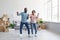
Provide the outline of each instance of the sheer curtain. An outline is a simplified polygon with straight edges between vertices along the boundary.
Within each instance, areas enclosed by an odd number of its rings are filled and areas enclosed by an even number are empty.
[[[19,10],[23,10],[24,7],[27,7],[28,8],[28,14],[31,14],[31,12],[32,10],[36,10],[36,13],[39,13],[39,18],[42,18],[43,19],[43,21],[50,21],[50,22],[60,22],[60,0],[21,0],[21,1],[20,0],[18,1],[18,7],[17,6],[19,12]],[[16,20],[19,19],[20,17],[17,17],[15,14],[14,17],[15,18],[14,20],[16,19]],[[21,11],[20,11],[21,12]],[[17,19],[16,18],[17,18]]]
[[[60,2],[59,4],[60,0],[49,0],[47,3],[47,21],[56,22],[60,22],[60,11],[59,13],[60,7],[59,8],[60,4]]]

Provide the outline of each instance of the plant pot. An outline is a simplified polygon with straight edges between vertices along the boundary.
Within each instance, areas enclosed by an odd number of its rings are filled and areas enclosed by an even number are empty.
[[[44,24],[40,24],[41,29],[46,29],[46,25]]]

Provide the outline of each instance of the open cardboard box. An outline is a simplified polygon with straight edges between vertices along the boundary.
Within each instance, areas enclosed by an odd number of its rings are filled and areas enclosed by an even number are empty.
[[[8,32],[9,30],[8,31],[9,21],[7,15],[3,15],[2,19],[1,17],[0,20],[0,32]]]

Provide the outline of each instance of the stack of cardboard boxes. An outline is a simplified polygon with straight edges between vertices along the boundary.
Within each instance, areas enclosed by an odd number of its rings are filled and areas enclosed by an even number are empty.
[[[4,25],[2,24],[4,24],[1,18],[0,19],[0,32],[4,31]]]
[[[8,32],[9,30],[8,31],[9,22],[8,18],[6,14],[5,13],[1,19],[0,17],[0,32]]]

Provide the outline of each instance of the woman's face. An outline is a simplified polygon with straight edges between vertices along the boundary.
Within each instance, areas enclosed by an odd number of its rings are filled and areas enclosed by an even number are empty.
[[[34,12],[31,14],[34,15]]]
[[[32,11],[33,16],[35,13],[35,11]]]

